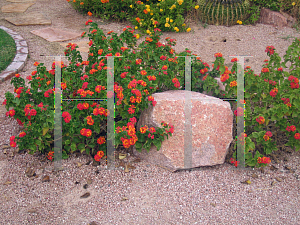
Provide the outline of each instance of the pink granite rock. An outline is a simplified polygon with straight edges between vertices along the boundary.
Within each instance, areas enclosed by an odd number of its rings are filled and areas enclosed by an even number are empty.
[[[196,92],[191,91],[191,103],[192,145],[192,168],[203,166],[210,166],[219,164],[223,164],[230,145],[233,139],[232,135],[233,123],[233,114],[229,102],[213,97]],[[162,127],[161,121],[174,125],[174,130],[173,134],[164,140],[158,152],[156,146],[152,145],[148,154],[144,148],[141,153],[136,150],[135,145],[132,152],[138,157],[147,161],[173,170],[184,169],[184,143],[185,121],[185,93],[188,91],[182,90],[172,90],[153,94],[154,100],[157,102],[155,106],[149,103],[149,107],[142,112],[137,125],[137,131],[144,125],[151,127]]]
[[[261,10],[259,22],[260,23],[274,25],[272,26],[282,28],[286,26],[288,27],[292,27],[294,23],[295,24],[296,21],[297,20],[287,14],[282,12],[282,13],[269,10],[271,9],[262,8]]]

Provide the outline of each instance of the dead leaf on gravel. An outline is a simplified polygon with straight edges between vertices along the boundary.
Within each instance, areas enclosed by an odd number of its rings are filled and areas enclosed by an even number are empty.
[[[123,197],[121,201],[124,201],[129,199],[127,197]]]
[[[279,182],[282,182],[282,179],[277,177],[274,178]]]
[[[216,207],[216,204],[214,203],[210,203],[210,205],[213,205],[211,206]]]
[[[83,165],[79,162],[77,162],[77,166],[80,167]]]
[[[124,171],[125,173],[129,172],[129,170],[127,164],[125,166],[125,170]]]
[[[37,213],[37,210],[35,209],[30,209],[26,212],[29,213]]]
[[[92,166],[95,166],[96,167],[100,165],[100,163],[101,162],[97,161],[94,160],[92,164]]]
[[[86,184],[82,186],[84,187],[82,188],[87,189],[88,188],[88,184]]]
[[[87,179],[87,183],[88,185],[92,184],[92,180],[91,179]]]
[[[278,168],[272,165],[270,166],[270,170],[274,171],[277,170],[278,170]]]
[[[49,182],[50,181],[50,177],[47,175],[42,178],[42,182]]]
[[[284,169],[289,170],[291,170],[291,167],[289,166],[285,166]]]
[[[99,225],[97,223],[93,221],[94,222],[92,222],[87,225]]]
[[[127,157],[127,154],[125,154],[119,153],[119,159],[121,159],[121,160]]]
[[[90,195],[90,193],[88,192],[84,194],[79,198],[88,198]]]
[[[3,152],[5,154],[7,154],[7,152],[5,148]]]
[[[9,157],[13,157],[14,155],[14,153],[12,151],[10,155],[9,156]]]
[[[265,173],[264,167],[262,167],[259,169],[261,172],[261,173]]]
[[[123,160],[120,160],[119,165],[119,167],[125,167],[125,164]]]
[[[129,164],[126,166],[130,169],[136,169],[136,167]]]
[[[135,163],[141,162],[141,159],[140,158],[137,158],[132,162]]]
[[[47,156],[46,156],[41,160],[39,161],[41,162],[45,162],[47,158]]]
[[[3,144],[2,149],[7,149],[11,147],[8,145],[4,145]]]
[[[25,172],[25,173],[27,176],[28,177],[32,177],[36,175],[34,170],[29,167],[28,167]]]
[[[275,181],[274,180],[271,184],[271,186],[273,186],[278,182]]]
[[[258,175],[254,174],[252,174],[252,178],[258,178]]]
[[[243,181],[240,183],[247,184],[251,184],[251,181],[249,179],[245,181]]]
[[[8,185],[12,183],[11,181],[6,181],[4,184],[4,185]]]

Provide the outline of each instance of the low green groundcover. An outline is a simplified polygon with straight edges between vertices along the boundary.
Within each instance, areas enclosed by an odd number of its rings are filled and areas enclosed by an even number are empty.
[[[0,29],[0,69],[0,73],[7,68],[14,58],[16,53],[16,47],[14,39],[7,33],[4,30]]]

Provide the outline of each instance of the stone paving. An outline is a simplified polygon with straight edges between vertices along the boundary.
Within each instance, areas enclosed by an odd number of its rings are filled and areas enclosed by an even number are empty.
[[[47,19],[42,13],[26,13],[26,10],[30,7],[35,4],[36,0],[6,0],[8,4],[1,7],[1,13],[7,13],[11,14],[4,19],[16,26],[41,25],[51,25],[51,20]],[[0,28],[7,32],[14,40],[16,44],[16,53],[15,57],[12,62],[5,70],[0,73],[0,84],[8,80],[18,73],[24,68],[28,55],[28,47],[27,43],[25,39],[12,30],[7,28],[1,25]],[[66,47],[67,43],[63,41],[68,41],[80,37],[82,33],[76,32],[72,32],[50,27],[30,31],[34,34],[50,42],[62,42],[61,45]],[[83,52],[88,52],[89,50],[88,41],[82,41],[78,42],[75,42],[79,47],[78,51]]]

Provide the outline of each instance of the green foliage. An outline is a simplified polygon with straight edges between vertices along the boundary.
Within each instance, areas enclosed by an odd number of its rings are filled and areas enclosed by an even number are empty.
[[[246,12],[250,4],[248,0],[243,1],[239,0],[238,1],[228,0],[216,1],[218,0],[198,0],[199,10],[198,16],[201,21],[213,25],[224,25],[229,26],[234,25],[236,24],[238,20],[242,21],[244,20],[246,16]]]
[[[11,63],[14,58],[16,51],[16,46],[13,38],[7,33],[4,30],[0,29],[0,68],[0,72],[6,69],[9,64]]]

